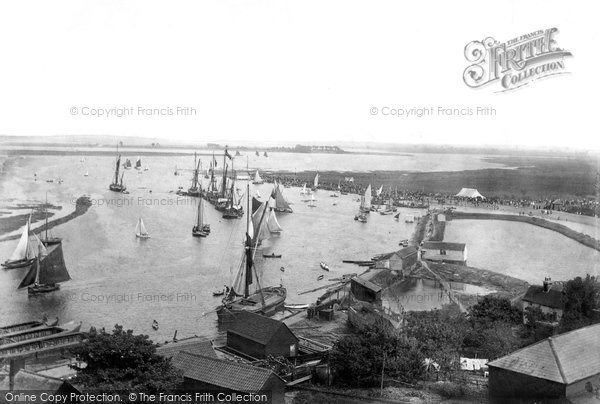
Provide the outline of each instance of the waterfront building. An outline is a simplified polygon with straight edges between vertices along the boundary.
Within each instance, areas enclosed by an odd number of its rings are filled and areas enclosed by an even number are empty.
[[[284,403],[285,382],[269,369],[257,367],[242,363],[203,356],[181,351],[172,360],[173,365],[184,372],[183,390],[187,391],[210,392],[218,399],[217,394],[267,394],[270,399],[270,403]],[[262,402],[261,400],[244,400]]]
[[[523,322],[526,323],[525,311],[528,307],[539,308],[542,312],[544,314],[550,317],[552,323],[560,321],[564,310],[563,285],[560,283],[553,283],[550,278],[545,278],[542,285],[531,285],[522,299],[522,304],[524,313]]]
[[[62,379],[39,374],[21,369],[15,373],[10,372],[8,376],[0,380],[0,388],[4,393],[9,392],[15,392],[15,394],[22,392],[44,392],[53,395],[63,395],[70,396],[71,393],[80,394],[80,391],[67,381]],[[0,402],[4,402],[1,398]],[[72,402],[67,400],[67,403]],[[3,399],[5,398],[3,393]]]
[[[395,252],[386,254],[376,257],[376,262],[375,267],[393,270],[400,272],[404,274],[416,263],[418,256],[418,252],[416,248],[412,246],[409,246]]]
[[[351,279],[351,291],[354,297],[359,300],[367,302],[381,302],[381,297],[382,287],[379,286],[363,278],[358,276]]]
[[[595,324],[545,339],[488,363],[489,371],[489,390],[492,397],[545,398],[562,399],[566,398],[573,402],[591,402],[594,389],[600,385],[600,340],[600,324]]]
[[[264,316],[249,312],[244,311],[240,312],[236,312],[234,321],[228,325],[226,347],[235,352],[239,352],[252,358],[263,359],[270,355],[274,356],[293,357],[298,355],[299,340],[289,328],[283,322]]]
[[[172,358],[178,354],[178,353],[183,351],[194,354],[208,357],[217,358],[217,356],[213,348],[212,342],[209,340],[202,339],[198,337],[194,337],[189,339],[175,342],[170,342],[160,346],[156,350],[157,354],[166,358]]]
[[[421,248],[421,259],[438,262],[458,264],[463,265],[467,265],[467,249],[466,244],[462,243],[441,242],[433,241],[423,241]]]

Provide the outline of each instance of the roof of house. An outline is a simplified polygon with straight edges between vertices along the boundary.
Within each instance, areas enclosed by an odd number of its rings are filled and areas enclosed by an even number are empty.
[[[209,357],[218,358],[213,348],[211,341],[198,338],[192,338],[184,341],[173,342],[157,347],[156,353],[164,357],[171,358],[175,356],[178,353],[182,351]]]
[[[175,355],[172,362],[175,367],[184,371],[184,377],[226,389],[244,392],[255,392],[264,390],[268,380],[274,373],[270,370],[228,360],[217,359],[182,351]]]
[[[553,284],[548,292],[544,292],[543,286],[533,285],[528,288],[528,289],[522,300],[528,302],[538,304],[547,307],[557,309],[564,309],[564,304],[562,288],[554,285]]]
[[[600,337],[600,323],[551,337],[488,363],[490,367],[500,368],[563,384],[569,384],[600,373]]]
[[[253,341],[257,342],[264,345],[270,342],[273,337],[281,328],[285,328],[295,339],[297,339],[292,332],[283,322],[265,316],[245,311],[235,313],[235,319],[227,328],[227,332],[235,333]]]
[[[13,390],[29,391],[27,390],[36,391],[56,392],[66,383],[64,380],[48,376],[45,376],[21,369],[14,375],[14,385]],[[9,376],[0,381],[0,389],[7,391],[9,390]]]
[[[417,254],[418,251],[417,250],[414,246],[409,246],[402,249],[397,252],[398,257],[402,259],[406,258],[414,254]]]
[[[376,293],[380,292],[382,289],[382,287],[371,282],[359,276],[355,277],[353,277],[351,281],[357,283],[362,286],[371,290]]]
[[[431,241],[424,241],[422,247],[422,248],[427,249],[441,249],[453,251],[464,251],[466,248],[466,244],[464,243],[445,242]]]

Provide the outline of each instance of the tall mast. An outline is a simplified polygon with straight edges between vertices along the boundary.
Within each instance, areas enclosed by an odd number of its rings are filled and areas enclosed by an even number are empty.
[[[245,264],[246,268],[245,277],[244,297],[249,297],[249,286],[252,282],[251,269],[252,271],[252,240],[249,234],[250,222],[251,210],[250,212],[249,181],[247,187],[247,205],[248,211],[247,218],[246,241],[245,239],[246,257]],[[254,233],[252,236],[254,239]]]
[[[46,191],[45,209],[45,230],[45,240],[48,241],[48,222],[47,205],[47,193]]]

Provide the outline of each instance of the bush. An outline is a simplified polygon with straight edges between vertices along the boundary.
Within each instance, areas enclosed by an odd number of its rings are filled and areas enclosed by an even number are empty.
[[[442,382],[438,382],[433,385],[433,390],[438,394],[445,398],[453,398],[462,397],[465,395],[465,391],[464,387],[460,384],[454,382],[444,381]]]

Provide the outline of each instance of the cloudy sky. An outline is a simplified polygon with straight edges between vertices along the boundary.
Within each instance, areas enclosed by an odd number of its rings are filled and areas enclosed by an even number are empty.
[[[233,1],[35,1],[3,2],[0,6],[0,135],[108,134],[202,141],[234,140],[281,141],[366,141],[416,143],[535,145],[600,149],[598,132],[599,36],[595,27],[597,12],[594,1],[589,7],[553,1],[502,2],[460,1],[315,1],[311,0]],[[500,41],[549,27],[558,27],[557,45],[574,53],[564,62],[570,74],[544,79],[516,91],[498,94],[490,87],[473,90],[465,85],[462,76],[467,64],[463,49],[468,42],[491,36]],[[495,108],[495,116],[438,116],[438,108]],[[394,108],[434,107],[434,116],[398,117],[382,114]],[[129,109],[129,116],[92,117],[92,110]],[[190,115],[177,114],[177,106],[194,108]],[[162,114],[144,115],[140,109],[163,109]]]

